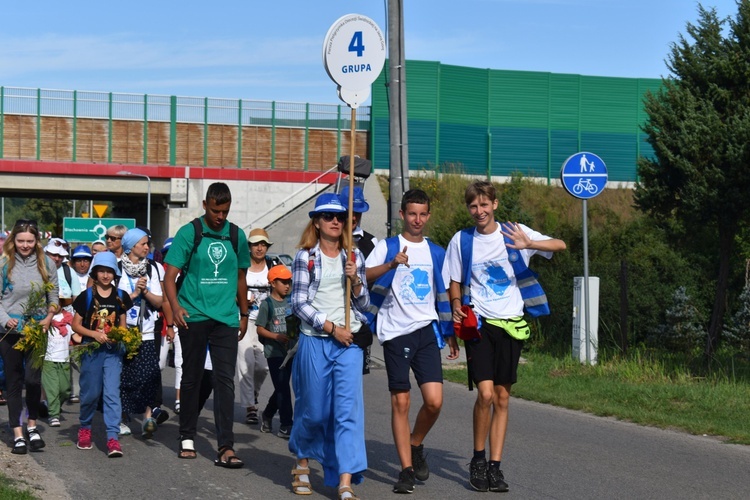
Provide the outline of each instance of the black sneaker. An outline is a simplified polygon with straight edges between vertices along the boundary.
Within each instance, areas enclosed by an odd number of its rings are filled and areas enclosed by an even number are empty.
[[[489,482],[489,491],[496,492],[505,492],[509,491],[509,487],[506,481],[505,483],[503,472],[499,469],[499,464],[495,464],[491,463],[488,468],[487,474]]]
[[[470,465],[470,484],[475,491],[488,492],[489,486],[487,475],[487,462],[485,458],[478,459],[472,458]]]
[[[429,477],[429,468],[425,458],[423,452],[424,445],[422,444],[418,446],[411,446],[412,462],[416,478],[421,481],[426,481]]]
[[[394,484],[393,491],[394,493],[405,494],[409,494],[413,492],[415,487],[415,481],[416,481],[414,468],[411,467],[404,469],[400,472],[398,481]]]

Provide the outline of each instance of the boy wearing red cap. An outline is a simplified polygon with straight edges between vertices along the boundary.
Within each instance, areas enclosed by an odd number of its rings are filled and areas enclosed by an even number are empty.
[[[292,316],[291,307],[287,299],[292,286],[292,273],[285,265],[276,265],[269,270],[268,279],[271,289],[269,296],[260,303],[256,323],[257,332],[263,345],[274,390],[262,415],[261,432],[272,433],[272,419],[278,410],[280,419],[279,437],[289,439],[293,422],[293,415],[290,380],[293,357],[285,363],[289,350],[293,347],[297,337],[297,327],[290,320]]]

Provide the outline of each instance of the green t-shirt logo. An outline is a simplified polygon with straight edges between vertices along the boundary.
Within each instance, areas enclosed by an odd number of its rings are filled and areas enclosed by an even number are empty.
[[[218,268],[219,264],[224,261],[227,255],[226,249],[222,242],[214,242],[209,245],[208,250],[208,254],[211,261],[214,265],[215,269],[214,274],[215,278],[219,273]]]

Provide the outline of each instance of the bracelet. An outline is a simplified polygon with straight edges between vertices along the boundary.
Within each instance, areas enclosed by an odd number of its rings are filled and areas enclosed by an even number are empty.
[[[336,327],[337,326],[333,323],[332,322],[331,336],[335,337]]]
[[[239,313],[240,317],[248,317],[249,319],[249,313],[243,313],[241,312]]]
[[[452,300],[451,298],[451,303],[456,300],[459,300],[457,301],[461,302],[461,299],[459,298],[453,298]]]
[[[167,324],[166,326],[169,328],[173,328],[175,326],[172,324]]]

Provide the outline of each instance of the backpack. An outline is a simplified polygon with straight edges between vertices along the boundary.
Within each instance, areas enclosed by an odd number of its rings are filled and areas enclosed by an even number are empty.
[[[203,228],[200,216],[190,221],[194,229],[194,236],[193,245],[190,256],[187,262],[181,270],[180,274],[176,282],[176,290],[179,291],[189,268],[191,260],[203,238],[204,237],[225,241],[225,240],[229,239],[232,245],[234,251],[238,256],[239,227],[235,224],[229,221],[230,229],[230,237],[222,236],[208,232],[203,232]]]
[[[72,288],[72,278],[71,269],[67,264],[63,264],[62,266],[65,279],[69,286],[70,287]]]

